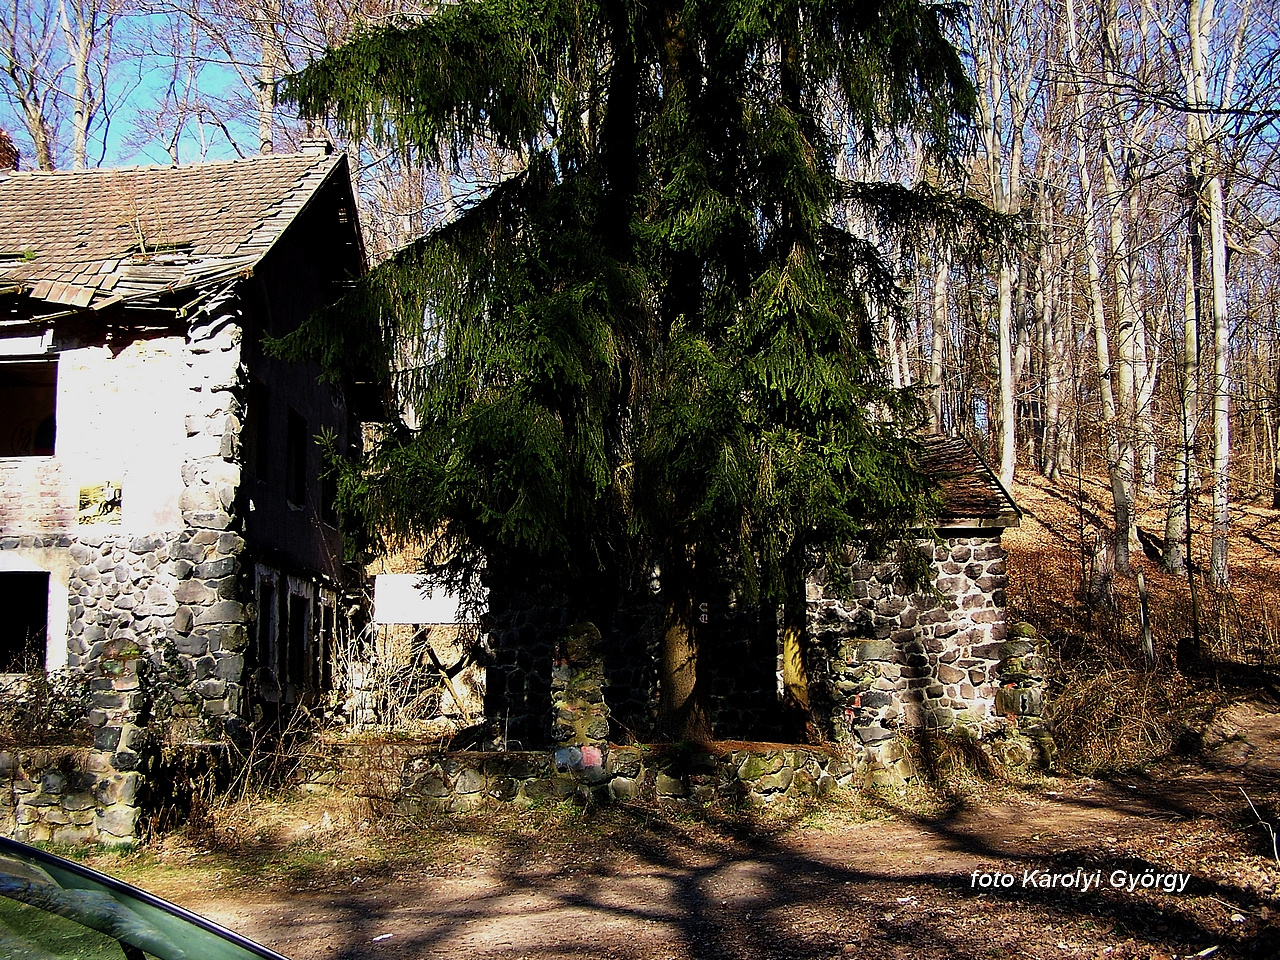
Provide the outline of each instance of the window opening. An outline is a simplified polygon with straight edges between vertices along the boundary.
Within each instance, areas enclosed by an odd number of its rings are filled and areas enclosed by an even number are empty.
[[[310,602],[309,598],[298,594],[291,594],[289,598],[289,633],[288,680],[298,688],[306,687],[307,679],[305,672],[306,668],[307,638]]]
[[[24,673],[44,670],[46,665],[46,652],[49,576],[47,572],[24,572],[0,572],[0,611],[4,612],[0,620],[0,673]]]
[[[288,648],[293,633],[288,619],[289,609],[287,590],[282,588],[278,600],[278,620],[277,641],[274,651],[274,672],[281,691],[280,698],[282,703],[285,698],[284,690],[288,682]]]
[[[251,381],[248,392],[244,434],[245,439],[244,454],[244,464],[247,472],[263,482],[269,479],[269,453],[270,449],[269,416],[269,393],[267,385]]]
[[[269,672],[274,672],[275,660],[275,633],[274,629],[275,617],[274,605],[275,601],[274,585],[271,581],[264,579],[259,581],[258,600],[257,643],[258,663],[266,667]]]
[[[5,411],[0,423],[0,457],[54,456],[56,428],[57,360],[36,360],[32,361],[0,361],[0,410]]]

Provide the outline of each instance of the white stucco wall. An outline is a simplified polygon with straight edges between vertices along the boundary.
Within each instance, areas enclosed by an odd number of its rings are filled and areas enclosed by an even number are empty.
[[[0,572],[49,572],[46,667],[54,671],[67,665],[69,578],[75,566],[66,543],[94,533],[108,536],[161,534],[182,529],[179,497],[183,489],[182,468],[186,451],[185,418],[197,404],[186,382],[189,377],[187,346],[182,336],[134,341],[116,356],[106,347],[73,348],[57,354],[56,433],[54,456],[0,457]],[[84,524],[78,515],[80,489],[109,483],[120,485],[120,509],[115,515]],[[37,358],[48,345],[42,338],[0,339],[0,356]]]
[[[74,533],[86,527],[77,520],[79,489],[109,482],[121,484],[121,507],[117,523],[102,524],[113,533],[157,533],[181,529],[182,519],[177,500],[182,490],[184,419],[194,401],[186,384],[185,343],[179,336],[132,343],[116,357],[104,346],[63,351],[58,358],[55,456],[0,458],[0,536],[24,533]]]
[[[114,358],[107,348],[88,348],[64,352],[59,361],[56,455],[75,490],[109,481],[122,483],[120,532],[154,533],[179,529],[182,520],[177,502],[182,489],[184,422],[190,392],[185,385],[184,339],[173,337],[133,343]]]

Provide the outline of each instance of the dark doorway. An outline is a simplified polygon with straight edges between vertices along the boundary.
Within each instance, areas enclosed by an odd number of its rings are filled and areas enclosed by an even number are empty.
[[[310,686],[309,679],[306,675],[307,655],[310,612],[310,598],[292,593],[289,598],[288,655],[288,679],[298,693]]]
[[[48,602],[49,592],[49,574],[45,572],[6,572],[0,574],[0,645],[0,673],[22,673],[45,668]]]

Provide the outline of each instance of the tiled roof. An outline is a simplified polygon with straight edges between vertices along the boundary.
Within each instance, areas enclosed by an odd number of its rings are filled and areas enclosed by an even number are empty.
[[[33,307],[40,313],[61,307],[94,309],[126,299],[204,285],[252,267],[264,255],[344,156],[316,154],[272,155],[230,162],[61,172],[18,172],[0,178],[0,293],[24,292],[46,304]]]
[[[1018,526],[1021,514],[1012,497],[985,461],[967,439],[956,437],[931,437],[922,438],[923,449],[919,464],[922,471],[937,482],[943,499],[942,515],[938,518],[938,527],[1003,527]]]

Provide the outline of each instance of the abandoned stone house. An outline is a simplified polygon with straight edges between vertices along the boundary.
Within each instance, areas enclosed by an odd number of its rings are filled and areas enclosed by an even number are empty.
[[[339,450],[357,444],[359,397],[320,380],[315,366],[283,362],[264,351],[263,335],[280,336],[337,295],[365,266],[347,159],[318,147],[306,153],[202,165],[56,173],[0,173],[0,608],[0,703],[19,696],[28,670],[62,673],[86,689],[90,746],[69,753],[0,742],[0,832],[61,842],[132,837],[137,826],[148,735],[211,742],[247,719],[269,719],[283,705],[309,701],[341,678],[331,676],[340,590],[348,577],[315,436],[328,433]],[[936,538],[903,545],[929,561],[931,583],[907,582],[897,556],[871,561],[852,551],[846,571],[815,570],[809,585],[813,703],[829,735],[867,752],[902,728],[946,729],[1039,710],[1039,669],[1029,644],[1005,642],[1003,529],[1018,523],[1017,507],[981,458],[963,439],[928,440],[924,467],[939,479],[945,505]],[[503,746],[545,747],[564,743],[554,723],[555,650],[573,619],[567,606],[506,596],[492,584],[484,678],[454,679],[452,702],[494,720]],[[709,696],[719,736],[770,740],[780,735],[776,624],[743,614],[728,591],[706,598]],[[614,742],[653,735],[657,600],[650,594],[625,598],[602,624],[601,667]],[[438,618],[425,598],[406,596],[406,610],[371,611],[374,625],[420,625]]]
[[[0,673],[10,679],[0,698],[19,695],[20,675],[31,669],[60,671],[89,685],[92,746],[79,768],[50,782],[73,801],[40,805],[42,755],[19,757],[0,744],[0,776],[31,794],[13,822],[22,835],[62,840],[133,835],[143,730],[156,717],[177,737],[215,737],[258,708],[306,700],[325,686],[343,569],[341,544],[316,436],[327,433],[341,451],[359,438],[346,395],[307,364],[288,363],[264,352],[263,335],[284,335],[366,269],[347,158],[316,143],[302,153],[197,165],[69,172],[0,172],[0,611]]]

